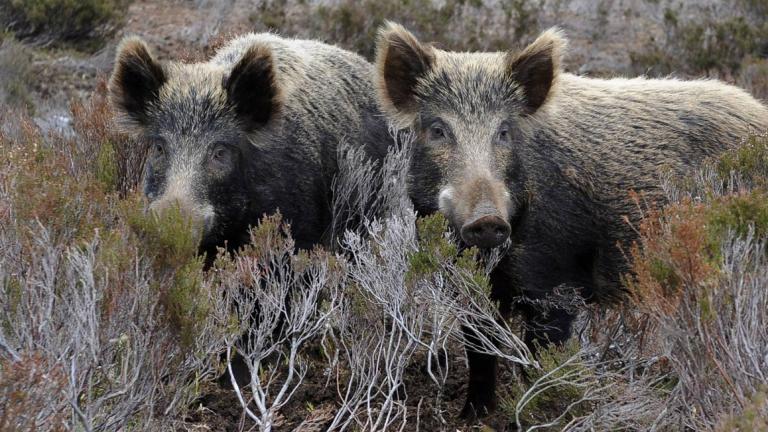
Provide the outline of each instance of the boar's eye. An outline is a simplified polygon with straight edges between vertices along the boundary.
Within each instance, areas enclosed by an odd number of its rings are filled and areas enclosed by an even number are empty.
[[[508,125],[504,124],[499,128],[497,133],[497,137],[500,144],[507,144],[511,143],[512,139],[512,134],[510,129]]]
[[[166,147],[165,141],[161,138],[153,138],[150,142],[150,156],[152,160],[158,161],[162,160],[165,156],[166,152],[165,145]]]
[[[436,122],[429,127],[429,139],[432,141],[437,141],[446,138],[446,132],[442,124]]]
[[[210,162],[213,168],[220,170],[225,170],[229,168],[233,165],[235,157],[234,149],[229,145],[225,143],[217,143],[213,148],[210,154]]]
[[[213,158],[217,160],[222,161],[227,158],[229,150],[225,147],[224,146],[220,146],[215,149],[213,154]]]

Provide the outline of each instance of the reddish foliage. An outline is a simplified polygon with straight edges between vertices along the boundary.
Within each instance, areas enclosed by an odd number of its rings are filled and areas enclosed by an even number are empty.
[[[27,354],[18,361],[0,361],[0,400],[4,401],[4,405],[0,411],[0,432],[5,432],[43,429],[53,431],[64,431],[67,412],[67,406],[51,406],[50,402],[60,400],[59,396],[63,391],[67,382],[63,371],[59,368],[50,366],[42,355],[34,354]]]

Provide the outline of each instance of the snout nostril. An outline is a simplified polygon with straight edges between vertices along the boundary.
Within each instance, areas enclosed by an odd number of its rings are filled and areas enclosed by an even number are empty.
[[[509,235],[511,230],[509,224],[501,218],[497,216],[484,216],[464,225],[461,231],[461,235],[464,241],[470,245],[485,248],[489,248],[497,246],[503,243]]]

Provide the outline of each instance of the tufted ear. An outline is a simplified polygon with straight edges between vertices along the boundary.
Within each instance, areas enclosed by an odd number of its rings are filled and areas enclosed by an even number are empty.
[[[143,126],[147,123],[150,105],[159,98],[160,89],[166,81],[166,74],[161,64],[155,60],[146,44],[139,37],[128,37],[123,40],[118,47],[114,70],[109,82],[109,98],[116,111],[126,124]]]
[[[254,44],[243,55],[224,82],[224,86],[229,100],[237,114],[247,129],[254,130],[263,126],[280,111],[280,92],[276,77],[276,70],[270,48]]]
[[[529,114],[536,112],[547,100],[560,72],[562,58],[567,42],[562,33],[557,28],[552,28],[543,33],[520,53],[506,53],[506,69],[509,76],[523,88],[526,109]]]
[[[376,50],[377,82],[379,101],[385,113],[391,117],[399,126],[403,127],[413,122],[416,116],[417,104],[415,91],[418,80],[426,75],[433,66],[435,58],[433,48],[429,45],[423,45],[409,32],[403,27],[394,23],[387,23],[380,31]]]

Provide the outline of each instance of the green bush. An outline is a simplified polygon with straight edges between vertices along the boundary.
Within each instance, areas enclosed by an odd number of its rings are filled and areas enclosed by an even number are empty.
[[[754,136],[749,138],[745,144],[733,150],[727,152],[721,156],[717,163],[716,168],[718,174],[722,180],[728,181],[732,174],[738,174],[746,185],[764,189],[768,188],[768,136]]]
[[[742,412],[737,415],[733,415],[723,420],[717,428],[717,432],[768,432],[768,418],[766,418],[765,413],[768,409],[768,397],[765,388],[753,394]]]
[[[420,218],[416,221],[419,247],[409,258],[409,268],[407,277],[411,282],[446,271],[446,264],[450,263],[454,264],[453,268],[458,269],[458,274],[452,276],[444,275],[448,278],[456,277],[470,286],[477,287],[484,296],[489,296],[491,291],[490,280],[482,268],[480,251],[475,247],[470,248],[460,251],[456,244],[449,239],[445,234],[448,229],[448,221],[441,213]]]
[[[689,67],[699,71],[715,70],[720,71],[739,71],[743,58],[749,55],[758,55],[761,47],[758,42],[768,36],[768,25],[751,25],[742,16],[721,21],[715,21],[700,23],[690,23],[680,28],[678,33],[683,55],[683,60]]]

